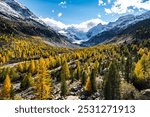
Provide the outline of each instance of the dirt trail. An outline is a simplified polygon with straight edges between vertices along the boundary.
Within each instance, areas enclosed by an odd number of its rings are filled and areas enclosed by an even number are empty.
[[[13,67],[21,63],[30,62],[28,61],[24,61],[20,62],[12,63],[1,66],[0,67],[2,68]],[[49,70],[50,73],[56,71],[60,70],[62,66],[60,66],[51,70]],[[78,59],[73,61],[68,62],[68,65],[70,65],[78,61],[79,60],[81,59]]]

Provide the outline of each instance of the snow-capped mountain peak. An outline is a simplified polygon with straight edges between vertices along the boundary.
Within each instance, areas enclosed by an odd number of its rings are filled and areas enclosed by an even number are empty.
[[[135,16],[131,14],[123,16],[122,16],[119,18],[117,18],[119,19],[114,22],[111,22],[107,25],[111,28],[116,27],[120,27],[125,26],[131,23],[135,20]]]
[[[105,24],[107,23],[101,20],[102,19],[96,18],[98,19],[93,19],[83,22],[79,24],[72,24],[67,27],[71,27],[71,26],[79,30],[84,32],[88,32],[89,30],[90,29],[97,25],[97,24],[102,23],[100,24]]]
[[[17,18],[21,17],[19,18],[23,17],[8,5],[10,4],[7,4],[7,1],[0,1],[0,11],[2,14],[9,15],[15,17],[19,17]]]
[[[23,9],[27,9],[25,6],[16,0],[3,0],[7,3],[9,3],[15,5],[15,4],[18,5]]]
[[[105,27],[107,26],[100,24],[102,23],[99,24],[96,26],[90,29],[87,33],[87,35],[89,38],[105,30],[106,28]]]
[[[122,30],[126,28],[131,24],[134,24],[145,19],[146,19],[150,18],[150,11],[149,11],[145,13],[144,13],[141,15],[139,15],[135,16],[131,14],[123,16],[122,16],[119,18],[114,22],[107,23],[109,24],[107,25],[103,25],[99,24],[91,29],[89,30],[87,34],[89,38],[90,38],[98,34],[104,32],[102,31],[107,31],[111,29],[116,28],[120,30]]]
[[[105,24],[107,23],[103,21],[102,20],[97,18],[98,19],[93,19],[83,22],[79,24],[71,24],[67,25],[59,21],[53,20],[55,19],[45,18],[41,18],[46,24],[50,26],[61,34],[63,34],[63,35],[68,37],[68,40],[69,38],[72,42],[76,43],[76,41],[80,42],[82,42],[78,40],[86,40],[88,39],[87,34],[87,33],[90,29],[94,27],[98,24],[100,23]]]
[[[16,0],[1,0],[0,3],[0,14],[4,15],[2,16],[7,16],[8,19],[8,17],[11,18],[15,18],[26,19],[33,20],[43,25],[45,25],[45,23],[36,16],[26,7],[22,4]]]

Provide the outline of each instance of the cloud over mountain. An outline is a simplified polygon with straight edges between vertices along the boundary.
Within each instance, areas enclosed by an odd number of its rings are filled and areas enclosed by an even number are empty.
[[[130,13],[134,11],[135,10],[150,10],[150,0],[117,0],[112,4],[111,8],[105,8],[105,12],[109,14],[112,13],[121,14],[126,13]]]
[[[102,24],[106,24],[107,23],[102,20],[98,18],[97,19],[93,19],[83,22],[79,24],[68,24],[68,25],[63,23],[59,21],[53,20],[55,19],[47,18],[41,18],[41,20],[43,20],[47,25],[52,26],[50,27],[57,29],[55,28],[60,29],[66,29],[70,27],[73,27],[81,31],[86,32],[93,27],[100,23]]]

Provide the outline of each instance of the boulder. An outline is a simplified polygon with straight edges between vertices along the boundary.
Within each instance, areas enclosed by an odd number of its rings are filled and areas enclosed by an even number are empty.
[[[145,89],[147,90],[143,90],[142,89],[141,94],[150,98],[150,89]]]

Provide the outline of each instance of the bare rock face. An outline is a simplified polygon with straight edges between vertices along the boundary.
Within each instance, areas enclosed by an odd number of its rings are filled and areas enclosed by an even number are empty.
[[[142,94],[141,98],[146,100],[150,100],[150,89],[144,89],[146,90],[142,90],[141,93]]]

